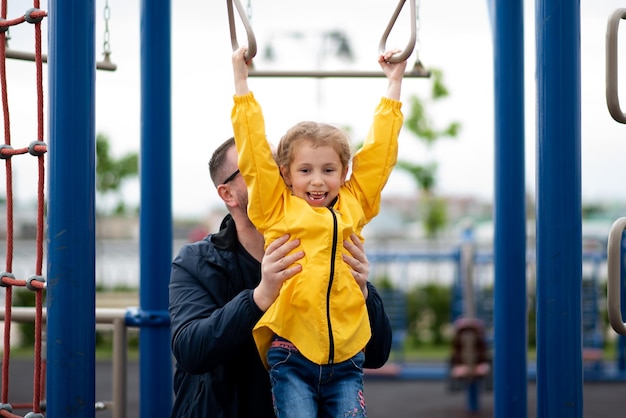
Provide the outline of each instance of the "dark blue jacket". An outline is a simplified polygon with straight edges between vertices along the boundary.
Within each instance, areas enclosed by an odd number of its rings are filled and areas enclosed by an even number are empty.
[[[238,242],[234,222],[228,215],[222,223],[219,233],[210,235],[203,240],[183,246],[172,265],[169,289],[169,308],[171,319],[172,349],[176,362],[174,381],[175,399],[171,417],[254,418],[274,417],[268,373],[262,364],[252,337],[252,329],[263,313],[253,301],[252,291],[259,284],[261,273],[260,264],[249,255]],[[391,346],[391,327],[379,295],[373,285],[368,283],[369,295],[366,303],[372,329],[372,337],[366,348],[365,368],[379,368],[387,361]]]

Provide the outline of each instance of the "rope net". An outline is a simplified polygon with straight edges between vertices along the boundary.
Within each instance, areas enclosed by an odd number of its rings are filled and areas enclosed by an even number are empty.
[[[43,302],[45,287],[45,280],[42,274],[44,231],[44,204],[45,162],[44,158],[47,148],[44,138],[44,110],[41,37],[41,22],[48,12],[39,9],[39,0],[33,0],[33,7],[17,18],[7,19],[7,0],[2,0],[0,7],[0,82],[4,128],[4,143],[0,145],[0,158],[5,164],[6,186],[6,261],[5,270],[0,273],[0,286],[5,287],[5,298],[4,335],[2,365],[2,389],[0,397],[0,417],[22,417],[13,413],[14,409],[31,409],[24,417],[33,418],[42,417],[42,398],[45,392],[45,362],[42,355],[42,332]],[[31,24],[34,29],[34,40],[36,75],[37,107],[36,140],[30,142],[28,146],[16,149],[12,145],[6,66],[6,55],[7,33],[9,27],[25,23]],[[14,209],[12,157],[23,155],[36,157],[38,171],[37,194],[36,251],[34,272],[29,278],[18,278],[13,272],[14,232]],[[35,316],[33,392],[32,402],[9,403],[9,393],[10,385],[9,381],[13,287],[25,288],[35,293]]]

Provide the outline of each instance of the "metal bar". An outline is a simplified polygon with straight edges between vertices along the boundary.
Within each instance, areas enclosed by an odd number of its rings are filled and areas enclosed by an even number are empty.
[[[127,312],[127,309],[109,308],[97,308],[95,311],[96,324],[110,324],[119,319],[125,320]],[[31,307],[11,307],[11,320],[17,322],[27,322],[35,320],[35,308]],[[47,310],[45,307],[42,311],[42,320],[47,322]],[[5,311],[0,309],[0,321],[5,320]]]
[[[112,408],[112,418],[126,418],[127,400],[127,328],[125,319],[128,312],[124,309],[97,308],[95,315],[97,324],[104,324],[112,326],[113,334],[112,387],[112,402],[100,402],[96,404],[96,409],[105,409]],[[12,307],[11,321],[22,323],[26,323],[34,321],[36,314],[36,309],[32,307]],[[47,312],[44,308],[42,312],[42,321],[47,321]],[[5,310],[0,310],[0,322],[5,319]]]
[[[618,32],[619,24],[622,19],[626,19],[626,9],[621,8],[615,11],[610,17],[607,24],[606,43],[606,98],[608,109],[612,117],[619,123],[626,123],[626,116],[620,106],[618,94]]]
[[[477,414],[480,410],[480,391],[481,380],[477,378],[472,378],[468,385],[466,393],[467,401],[467,412],[470,414]]]
[[[113,383],[112,396],[113,407],[112,418],[126,418],[127,394],[127,329],[123,318],[118,318],[113,320],[113,366],[112,379]]]
[[[249,69],[249,77],[267,77],[290,78],[367,78],[386,77],[382,71],[274,71]],[[425,70],[422,71],[412,70],[406,72],[404,77],[421,78],[427,78],[430,76],[430,72]]]
[[[6,58],[28,61],[35,61],[35,54],[31,52],[21,51],[16,50],[6,49]],[[115,71],[117,68],[116,64],[112,63],[107,55],[104,60],[96,62],[96,68],[100,70]],[[48,58],[46,54],[42,54],[42,62],[47,63]]]
[[[498,418],[527,418],[527,351],[526,260],[525,162],[524,65],[524,23],[523,0],[513,0],[502,2],[493,2],[494,11],[493,15],[494,121],[494,287],[494,313],[493,317],[494,331],[494,387],[499,387],[494,396],[494,416]]]
[[[401,62],[406,60],[412,53],[416,44],[417,34],[417,15],[416,0],[409,0],[410,2],[411,35],[408,43],[404,50],[399,53],[393,55],[389,60],[391,62]],[[379,43],[379,51],[382,55],[387,49],[386,45],[387,39],[404,5],[407,0],[400,0],[383,34]]]
[[[617,367],[620,372],[626,371],[626,335],[619,335],[616,347],[616,359]],[[620,294],[622,317],[626,317],[626,292],[623,288]],[[626,263],[622,262],[620,264],[620,283],[626,283]],[[626,238],[624,234],[622,235],[621,250],[621,260],[626,260]],[[608,260],[608,253],[607,258]]]
[[[460,270],[460,274],[463,298],[463,302],[462,313],[465,318],[475,318],[476,308],[474,298],[474,294],[475,290],[474,286],[473,265],[475,246],[471,240],[465,240],[461,246]]]
[[[582,319],[582,269],[581,250],[582,246],[581,175],[581,83],[580,0],[536,0],[536,43],[537,161],[536,165],[537,193],[536,211],[537,229],[537,385],[537,418],[581,418],[583,402]]]
[[[246,61],[251,61],[257,53],[257,48],[256,39],[252,27],[242,6],[239,0],[227,0],[227,7],[231,44],[233,51],[239,48],[234,17],[233,3],[236,8],[247,35],[247,44],[248,50],[245,56]],[[416,0],[409,0],[410,4],[410,20],[411,34],[408,43],[404,50],[399,53],[393,55],[389,60],[391,62],[401,62],[406,60],[413,52],[417,39],[417,11]],[[383,34],[379,43],[379,50],[382,55],[386,50],[386,43],[389,35],[406,1],[407,0],[400,0]],[[286,72],[282,75],[266,75],[254,74],[258,76],[287,77],[355,77],[355,75],[350,75],[338,72],[333,75],[317,75],[318,72]],[[383,73],[363,73],[363,75],[356,75],[356,77],[374,77],[383,76]]]
[[[95,0],[59,0],[49,3],[49,50],[50,61],[48,66],[49,88],[49,120],[50,142],[48,154],[49,168],[48,222],[47,237],[48,241],[47,286],[47,393],[46,416],[50,418],[67,417],[70,410],[74,416],[88,417],[94,416],[95,394],[95,145],[95,33]]]
[[[141,190],[140,237],[139,241],[140,257],[140,308],[142,312],[168,311],[168,287],[172,253],[172,233],[171,100],[171,0],[141,0],[140,56],[141,60],[141,147],[140,166]],[[172,408],[173,379],[172,360],[170,348],[170,329],[166,326],[140,328],[140,418],[149,418],[161,416]]]
[[[247,47],[248,49],[245,55],[245,58],[247,62],[251,61],[257,53],[257,48],[256,39],[254,35],[252,27],[242,6],[239,0],[227,0],[227,7],[229,24],[231,41],[233,52],[240,47],[237,40],[236,27],[234,19],[233,2],[240,18],[244,26],[247,36]]]
[[[399,262],[403,263],[418,262],[452,262],[457,263],[460,259],[460,251],[458,250],[451,251],[433,252],[433,251],[401,253],[397,252],[375,251],[367,253],[368,259],[371,263],[384,263]]]
[[[624,230],[626,227],[626,216],[616,220],[611,227],[608,239],[607,250],[607,255],[608,259],[607,264],[608,271],[607,288],[607,304],[609,321],[612,328],[620,335],[626,335],[626,325],[623,321],[621,307],[621,293],[622,295],[621,282],[622,250],[622,239]]]
[[[125,319],[128,311],[127,309],[115,308],[96,308],[95,313],[96,311],[96,323],[101,324],[109,324],[118,319]]]

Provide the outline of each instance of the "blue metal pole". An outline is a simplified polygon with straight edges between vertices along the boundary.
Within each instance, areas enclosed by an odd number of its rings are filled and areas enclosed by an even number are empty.
[[[453,322],[463,315],[464,307],[462,283],[464,279],[463,267],[462,269],[461,251],[460,247],[454,251],[453,262],[454,260],[455,272],[454,281],[452,287],[451,321]]]
[[[162,317],[168,314],[168,286],[172,255],[172,246],[171,127],[171,7],[170,0],[141,0],[141,162],[140,166],[141,186],[140,230],[140,308],[150,317]],[[172,383],[172,363],[169,324],[166,322],[160,325],[140,327],[140,416],[146,418],[168,415],[171,409],[173,396]]]
[[[468,384],[467,393],[467,399],[468,405],[467,412],[472,413],[477,413],[480,409],[480,385],[481,383],[479,379],[474,379]]]
[[[537,122],[537,317],[537,418],[567,417],[582,417],[583,396],[581,292],[582,282],[581,141],[580,0],[536,0]]]
[[[494,260],[495,281],[494,290],[494,416],[498,418],[527,418],[527,316],[526,293],[526,218],[525,214],[524,87],[523,0],[497,2],[493,3],[494,29],[495,153]]]
[[[58,0],[49,3],[49,106],[50,142],[49,151],[47,255],[48,259],[47,298],[47,405],[46,416],[50,418],[95,417],[95,134],[95,55],[94,50],[95,4],[93,0]]]

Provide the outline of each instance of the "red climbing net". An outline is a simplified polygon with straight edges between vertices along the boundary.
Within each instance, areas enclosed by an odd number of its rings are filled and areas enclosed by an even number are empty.
[[[2,0],[0,8],[0,80],[4,126],[4,143],[0,145],[0,159],[5,161],[6,183],[6,262],[5,271],[0,273],[0,284],[5,290],[4,342],[2,362],[2,389],[0,402],[0,417],[21,417],[13,414],[13,409],[33,409],[26,416],[30,418],[42,417],[41,408],[45,379],[45,363],[42,359],[43,294],[45,290],[45,280],[42,273],[44,232],[44,184],[45,166],[44,155],[48,149],[44,141],[43,90],[41,36],[41,22],[48,14],[39,8],[39,1],[33,1],[33,7],[17,18],[7,20],[7,2]],[[8,28],[25,22],[33,25],[35,33],[34,41],[36,74],[37,106],[37,125],[36,140],[30,141],[28,146],[20,148],[13,148],[12,144],[6,68],[6,38]],[[33,275],[25,279],[16,277],[13,272],[14,228],[14,211],[12,157],[19,155],[29,155],[37,158],[38,170],[37,199],[36,258]],[[33,397],[31,403],[9,403],[9,372],[10,360],[13,286],[28,288],[35,293],[35,315]]]

